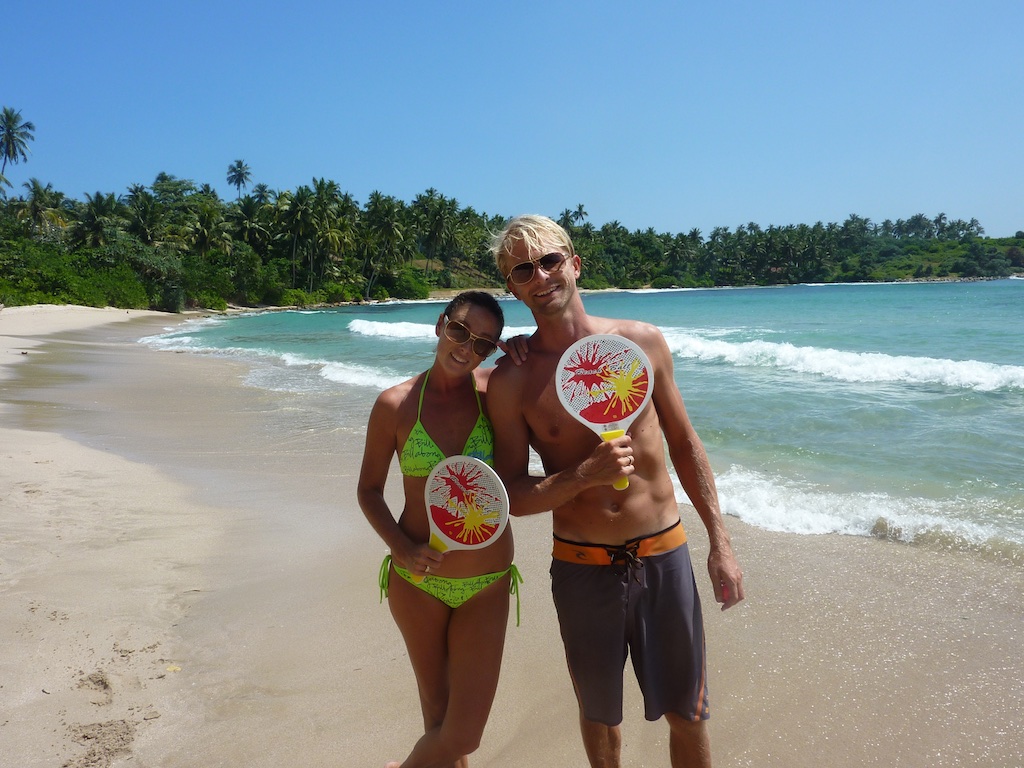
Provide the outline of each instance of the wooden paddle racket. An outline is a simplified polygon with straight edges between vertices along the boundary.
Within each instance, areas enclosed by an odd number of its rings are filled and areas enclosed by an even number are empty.
[[[565,350],[559,361],[555,376],[556,391],[561,403],[571,415],[606,441],[622,436],[651,399],[653,391],[653,371],[649,360],[641,348],[629,339],[615,335],[590,335],[579,340]],[[628,477],[623,477],[614,483],[613,488],[623,490],[629,486]]]
[[[490,466],[475,457],[456,455],[447,458],[434,467],[428,476],[425,491],[425,501],[431,534],[428,546],[437,551],[480,549],[489,545],[499,538],[507,526],[509,513],[509,504],[507,492],[499,476]],[[417,583],[423,581],[424,575],[414,575],[411,579]]]

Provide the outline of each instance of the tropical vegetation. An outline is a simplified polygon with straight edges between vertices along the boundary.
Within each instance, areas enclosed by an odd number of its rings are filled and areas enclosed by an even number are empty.
[[[26,159],[36,127],[7,106],[0,114],[0,304],[69,303],[176,311],[200,307],[308,305],[394,297],[423,298],[435,289],[505,286],[487,251],[490,234],[504,226],[505,217],[478,212],[431,187],[408,202],[375,190],[362,205],[333,180],[317,178],[292,190],[274,190],[253,181],[252,168],[241,158],[228,165],[226,179],[237,197],[224,201],[210,185],[161,173],[148,185],[134,184],[121,194],[97,191],[77,201],[34,177],[23,183],[18,194],[2,173]],[[844,222],[761,227],[756,223],[683,233],[631,230],[614,221],[595,227],[581,203],[555,217],[570,233],[583,262],[583,288],[694,287],[815,282],[997,277],[1024,272],[1024,231],[1011,238],[987,238],[979,221],[920,215],[878,223],[852,213]]]

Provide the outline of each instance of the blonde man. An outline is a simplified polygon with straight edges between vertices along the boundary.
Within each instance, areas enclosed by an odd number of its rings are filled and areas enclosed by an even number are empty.
[[[709,715],[701,607],[665,456],[664,443],[681,483],[702,521],[710,540],[708,567],[717,600],[725,610],[744,599],[742,575],[721,516],[714,479],[703,445],[691,424],[674,380],[672,356],[660,331],[652,324],[587,315],[577,284],[582,264],[566,231],[548,217],[527,215],[514,218],[492,242],[492,252],[511,292],[531,310],[538,328],[529,340],[529,353],[521,366],[499,366],[491,378],[489,393],[495,432],[495,465],[510,491],[513,515],[522,516],[552,510],[553,535],[552,589],[570,674],[579,704],[583,744],[592,766],[620,766],[623,664],[630,653],[645,698],[645,716],[651,721],[665,717],[670,727],[671,766],[710,766],[710,749],[705,721]],[[565,412],[554,389],[555,368],[564,350],[584,336],[601,333],[622,335],[640,346],[651,360],[655,383],[652,403],[638,416],[627,435],[605,443]],[[545,476],[531,476],[527,470],[531,445],[543,460]],[[617,492],[611,485],[623,476],[630,477],[629,489]]]

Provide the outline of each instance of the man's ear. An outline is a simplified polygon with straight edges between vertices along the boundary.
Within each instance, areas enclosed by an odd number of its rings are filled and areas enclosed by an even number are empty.
[[[581,274],[582,264],[581,259],[579,255],[574,253],[571,259],[574,269],[576,278],[579,278]]]

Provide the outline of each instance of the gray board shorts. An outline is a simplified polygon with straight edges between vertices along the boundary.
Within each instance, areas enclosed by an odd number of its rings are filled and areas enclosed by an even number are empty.
[[[585,719],[614,727],[622,722],[623,668],[629,654],[645,701],[645,718],[654,721],[670,711],[695,722],[710,717],[706,672],[706,657],[701,607],[686,543],[668,552],[633,559],[632,564],[592,565],[553,559],[550,570],[553,595],[569,669]]]

